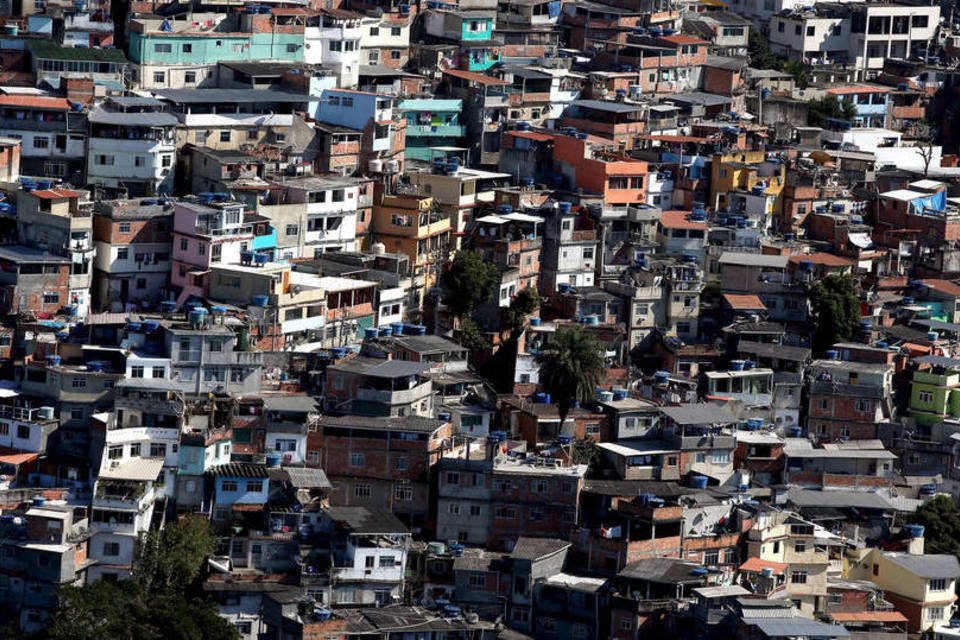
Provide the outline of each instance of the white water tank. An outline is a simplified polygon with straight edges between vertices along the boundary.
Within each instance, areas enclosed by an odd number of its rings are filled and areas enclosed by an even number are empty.
[[[368,166],[371,173],[378,173],[382,172],[383,168],[383,161],[379,159],[371,159]]]
[[[384,169],[386,173],[398,173],[400,166],[398,160],[389,160],[385,162]]]
[[[372,253],[380,255],[386,253],[386,247],[384,243],[380,242],[374,242],[370,248]]]

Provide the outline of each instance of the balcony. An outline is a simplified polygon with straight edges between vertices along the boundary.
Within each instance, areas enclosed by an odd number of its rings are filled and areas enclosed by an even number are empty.
[[[408,125],[406,131],[408,137],[425,137],[429,136],[442,137],[463,137],[465,134],[464,126],[451,124],[445,125]]]
[[[830,381],[819,381],[812,382],[810,390],[811,394],[832,395],[866,398],[881,399],[887,396],[886,390],[882,387],[845,383]]]
[[[405,405],[420,401],[432,394],[432,385],[425,383],[417,386],[411,389],[401,390],[384,390],[367,387],[358,389],[356,393],[356,399],[360,401],[371,402],[390,405]]]

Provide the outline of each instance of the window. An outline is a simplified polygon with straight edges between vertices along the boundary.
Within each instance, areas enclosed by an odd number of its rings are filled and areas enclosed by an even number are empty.
[[[394,492],[394,499],[397,501],[409,501],[413,500],[413,490],[411,485],[395,485]]]
[[[156,379],[160,379],[164,378],[166,374],[166,370],[164,366],[152,366],[152,378]]]
[[[407,471],[407,457],[397,457],[394,462],[395,470],[400,471]]]
[[[516,509],[512,507],[499,506],[495,508],[494,515],[495,519],[516,519]]]
[[[482,514],[482,510],[481,506],[477,505],[470,505],[470,516],[474,517],[478,517]]]
[[[221,340],[211,340],[209,343],[209,352],[222,352],[222,348],[223,344]]]
[[[137,167],[142,167],[146,165],[146,158],[142,156],[135,156],[134,159],[134,166]]]
[[[777,29],[779,33],[783,33],[785,29],[785,24],[783,21],[779,21],[778,24],[778,29]]]
[[[43,304],[59,304],[59,293],[55,292],[43,292]]]
[[[233,480],[223,480],[221,483],[221,490],[224,492],[236,492],[238,489],[238,485],[237,481]]]
[[[192,44],[190,43],[184,43],[182,46],[182,52],[185,53],[191,53],[192,51]]]
[[[928,589],[931,591],[945,591],[947,588],[947,580],[943,578],[938,578],[936,579],[932,579],[928,581]]]
[[[154,45],[154,49],[155,53],[172,53],[172,45],[169,43],[158,43]]]
[[[944,616],[944,607],[932,607],[928,609],[928,616],[929,620],[942,620]]]
[[[391,30],[391,36],[396,37],[402,36],[401,35],[401,28],[397,27],[392,27]]]
[[[814,36],[815,34],[815,26],[811,25],[812,26],[808,26],[806,32],[807,36]]]
[[[153,74],[154,83],[159,84],[165,84],[165,72],[159,71]]]
[[[172,156],[168,154],[161,155],[161,166],[166,168],[171,166],[172,160]]]
[[[249,492],[261,492],[263,489],[263,480],[246,480],[246,490]]]
[[[120,546],[118,542],[104,542],[103,547],[102,554],[105,556],[118,556],[120,553]]]
[[[933,396],[932,392],[928,391],[919,391],[919,401],[925,403],[929,403],[933,401]]]
[[[397,561],[394,556],[390,555],[391,556],[380,556],[378,564],[379,568],[392,568],[397,565]]]
[[[299,231],[299,226],[296,224],[287,224],[285,230],[286,236],[293,236],[298,235]]]
[[[295,53],[298,49],[299,47],[300,46],[294,43],[288,43],[286,46],[286,52],[289,53]]]
[[[451,485],[459,485],[459,473],[455,472],[447,472],[446,477],[446,484]]]
[[[181,251],[188,251],[189,245],[189,241],[185,238],[181,238],[180,243],[180,247]]]
[[[807,572],[802,570],[793,570],[790,576],[790,580],[792,584],[807,584]]]
[[[806,551],[806,541],[796,541],[794,544],[794,552],[800,554]]]
[[[249,636],[252,632],[252,621],[246,620],[235,620],[233,623],[238,633],[243,636]]]
[[[222,130],[219,135],[220,142],[227,143],[231,142],[231,131],[227,130]]]
[[[858,399],[856,403],[856,411],[862,413],[866,413],[872,410],[873,404],[871,400],[862,399]]]
[[[392,61],[393,60],[400,60],[402,56],[402,52],[403,51],[394,49],[390,52]]]
[[[350,467],[361,468],[364,466],[364,455],[361,453],[350,453]]]
[[[460,505],[457,503],[448,503],[448,514],[453,515],[460,515]]]
[[[166,443],[150,443],[150,457],[155,458],[160,458],[166,456]]]
[[[354,104],[354,99],[351,97],[343,97],[341,100],[341,106],[344,108],[353,108]]]
[[[145,367],[137,365],[131,367],[131,378],[144,378]]]
[[[730,462],[730,451],[725,451],[716,450],[712,452],[712,464],[725,464]]]
[[[371,495],[371,485],[366,483],[360,483],[355,485],[354,490],[355,497],[360,498],[369,498]]]
[[[928,28],[928,15],[915,15],[911,17],[911,26],[915,28]]]
[[[123,448],[122,444],[117,446],[110,446],[108,450],[108,459],[113,460],[120,459],[123,455]]]
[[[623,190],[629,188],[629,179],[626,177],[612,177],[608,179],[608,188],[612,190]]]
[[[87,382],[86,378],[80,377],[76,377],[72,379],[71,386],[75,389],[79,389],[86,388],[86,384]]]
[[[631,619],[627,618],[620,618],[620,629],[623,631],[631,631],[633,627],[633,623]]]

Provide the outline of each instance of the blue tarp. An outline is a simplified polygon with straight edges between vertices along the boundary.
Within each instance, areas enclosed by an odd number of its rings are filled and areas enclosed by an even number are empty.
[[[561,2],[559,1],[548,2],[548,15],[551,17],[559,17],[561,10]]]
[[[942,191],[935,194],[915,199],[911,201],[912,206],[915,212],[920,213],[931,213],[934,211],[944,211],[946,208],[946,192]]]

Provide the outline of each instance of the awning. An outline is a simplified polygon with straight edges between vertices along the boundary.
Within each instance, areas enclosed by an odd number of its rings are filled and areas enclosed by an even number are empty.
[[[873,246],[872,239],[868,233],[852,233],[848,235],[849,242],[855,246],[865,249]]]

